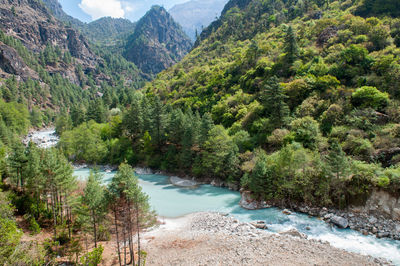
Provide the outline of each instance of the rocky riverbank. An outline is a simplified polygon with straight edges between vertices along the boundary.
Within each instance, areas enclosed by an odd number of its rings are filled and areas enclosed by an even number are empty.
[[[320,207],[313,207],[302,204],[291,203],[290,205],[285,205],[278,202],[273,202],[257,201],[252,198],[249,192],[241,191],[242,197],[239,204],[243,208],[252,210],[273,207],[277,207],[283,210],[287,210],[304,213],[321,219],[340,228],[348,228],[359,231],[365,235],[374,235],[379,238],[388,238],[396,240],[400,240],[400,221],[391,219],[381,214],[377,213],[372,214],[367,211],[358,209],[342,210]],[[186,176],[184,179],[163,171],[154,171],[149,168],[136,167],[135,169],[138,174],[158,174],[170,176],[171,183],[176,185],[183,184],[188,187],[191,187],[200,184],[210,184],[219,187],[226,187],[232,190],[238,190],[238,187],[232,184],[226,184],[213,179],[201,180],[194,179]]]
[[[374,235],[380,238],[388,238],[396,240],[400,240],[400,221],[386,218],[382,215],[373,215],[367,212],[358,212],[321,207],[312,207],[302,204],[292,203],[290,206],[278,203],[269,204],[264,201],[260,202],[253,199],[252,198],[250,193],[246,191],[241,191],[242,198],[240,204],[243,208],[250,209],[256,209],[267,208],[272,206],[282,208],[284,213],[288,214],[292,211],[304,213],[319,218],[340,228],[348,228],[359,231],[365,235]]]
[[[35,130],[30,131],[27,136],[23,139],[23,143],[27,145],[31,141],[41,148],[49,148],[54,146],[58,143],[59,139],[59,138],[56,134],[54,128],[45,128],[37,131]]]
[[[349,252],[335,248],[326,242],[314,240],[308,240],[306,236],[294,230],[291,230],[277,234],[258,229],[250,223],[243,223],[232,217],[222,214],[221,213],[196,213],[175,219],[168,219],[159,227],[144,234],[143,248],[148,255],[146,264],[151,265],[391,265],[384,260]]]

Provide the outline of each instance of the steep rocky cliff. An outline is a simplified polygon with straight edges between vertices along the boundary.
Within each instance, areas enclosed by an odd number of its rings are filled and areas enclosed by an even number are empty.
[[[71,27],[65,26],[51,15],[47,8],[39,1],[34,0],[0,0],[0,27],[5,33],[18,39],[30,50],[34,52],[40,52],[49,44],[56,46],[63,50],[68,50],[78,61],[84,68],[95,68],[98,58],[91,52],[88,44],[84,37],[76,30]]]
[[[143,72],[151,74],[156,74],[177,62],[185,56],[191,48],[192,44],[188,36],[184,33],[179,25],[175,22],[167,11],[163,7],[157,6],[153,6],[137,24],[134,33],[129,37],[124,53],[125,58],[135,63]]]

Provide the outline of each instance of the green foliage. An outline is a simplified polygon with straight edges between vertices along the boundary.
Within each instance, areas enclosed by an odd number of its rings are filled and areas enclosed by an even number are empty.
[[[60,148],[64,151],[64,153],[67,157],[76,161],[84,161],[92,163],[101,163],[104,159],[107,154],[107,147],[105,141],[101,137],[101,130],[103,125],[95,123],[94,121],[87,122],[89,123],[84,123],[70,131],[64,132],[61,136],[59,144]]]
[[[291,128],[291,131],[294,136],[294,140],[301,143],[307,148],[314,149],[317,147],[319,135],[320,135],[319,126],[317,122],[311,117],[303,117],[305,118],[300,118],[295,120],[290,124]]]
[[[238,147],[227,133],[227,131],[221,126],[216,126],[210,130],[208,140],[204,144],[204,151],[201,156],[201,164],[202,168],[201,173],[208,175],[212,174],[214,176],[223,179],[236,180],[238,173],[238,159],[237,155],[238,151]]]
[[[104,248],[101,244],[98,248],[94,248],[91,252],[89,252],[81,258],[81,262],[83,265],[92,266],[96,266],[100,264],[102,260],[102,256],[104,249]]]
[[[382,110],[388,105],[389,101],[389,97],[387,93],[380,92],[377,88],[368,86],[363,86],[365,87],[358,88],[352,95],[352,99],[351,97],[352,104],[356,107],[367,108],[369,107],[378,110]]]

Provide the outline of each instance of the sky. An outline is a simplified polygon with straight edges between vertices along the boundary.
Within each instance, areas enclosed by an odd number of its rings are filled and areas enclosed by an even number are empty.
[[[159,5],[168,10],[175,5],[189,1],[190,0],[58,0],[66,13],[84,22],[89,22],[105,16],[110,16],[116,18],[126,18],[134,22],[138,20],[150,9],[152,5]]]

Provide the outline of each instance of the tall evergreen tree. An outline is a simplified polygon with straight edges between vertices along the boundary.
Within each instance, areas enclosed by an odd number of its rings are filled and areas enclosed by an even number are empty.
[[[285,124],[287,118],[289,114],[289,109],[285,101],[287,97],[284,93],[282,87],[279,83],[278,77],[273,77],[268,80],[266,84],[264,85],[261,97],[262,102],[267,116],[275,127],[280,127]]]
[[[98,226],[104,218],[106,214],[106,209],[104,189],[101,183],[102,177],[100,173],[91,171],[84,191],[84,195],[82,197],[82,205],[85,205],[87,207],[87,211],[86,216],[89,216],[91,220],[91,225],[93,232],[93,236],[96,249],[97,247],[97,232]]]

